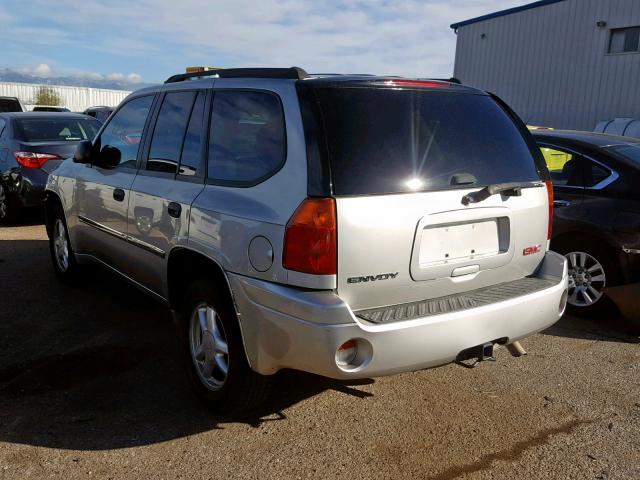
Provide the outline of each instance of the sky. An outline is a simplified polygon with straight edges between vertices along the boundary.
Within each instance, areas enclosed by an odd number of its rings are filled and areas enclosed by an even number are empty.
[[[300,66],[309,72],[368,73],[440,78],[452,76],[456,37],[449,24],[527,3],[531,0],[172,0],[0,0],[0,67],[46,77],[70,75],[98,79],[111,79],[131,83],[158,82],[193,65],[232,67],[263,66],[277,67]]]

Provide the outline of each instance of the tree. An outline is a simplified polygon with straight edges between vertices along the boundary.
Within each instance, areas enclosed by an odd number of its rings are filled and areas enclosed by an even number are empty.
[[[62,105],[63,101],[60,95],[56,91],[49,87],[42,86],[37,90],[36,96],[35,105],[48,105],[55,106]]]

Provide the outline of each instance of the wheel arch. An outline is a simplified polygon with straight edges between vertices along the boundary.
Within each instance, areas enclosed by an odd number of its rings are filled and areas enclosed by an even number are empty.
[[[552,239],[550,249],[565,254],[561,251],[569,245],[575,245],[576,250],[590,246],[602,252],[611,261],[616,281],[612,286],[618,284],[621,280],[624,281],[628,275],[623,259],[621,247],[607,235],[597,231],[579,231],[573,231],[564,233]]]
[[[564,232],[556,237],[552,238],[550,247],[553,251],[555,247],[559,247],[571,243],[575,243],[582,244],[586,243],[595,244],[602,246],[604,244],[605,247],[613,253],[617,250],[617,245],[608,236],[597,231],[592,230],[588,231],[581,230],[579,231],[572,231]]]
[[[60,208],[65,216],[65,222],[66,220],[66,216],[63,205],[62,201],[58,194],[50,190],[46,190],[45,192],[43,205],[44,203],[45,225],[46,231],[48,236],[51,237],[53,225],[54,211],[55,207],[60,207]]]
[[[178,309],[180,301],[190,282],[184,281],[185,276],[190,276],[194,279],[199,278],[204,278],[213,282],[217,285],[223,288],[230,301],[232,301],[235,309],[235,304],[230,284],[226,274],[219,262],[202,253],[186,247],[175,247],[169,253],[167,263],[167,299],[172,309]],[[194,271],[199,273],[194,275]]]
[[[185,281],[185,277],[190,277],[194,280],[203,278],[212,282],[219,287],[233,307],[240,332],[240,336],[247,361],[252,369],[251,363],[244,336],[240,314],[238,310],[230,283],[226,273],[220,263],[206,255],[186,247],[175,247],[169,253],[167,263],[167,300],[171,309],[176,312],[180,307],[180,301],[191,282]]]

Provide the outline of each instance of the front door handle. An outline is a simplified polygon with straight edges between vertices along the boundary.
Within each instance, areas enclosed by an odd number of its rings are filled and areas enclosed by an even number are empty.
[[[181,205],[178,203],[174,202],[170,202],[168,205],[167,210],[170,216],[175,218],[179,218],[181,214]]]
[[[125,193],[123,189],[117,188],[113,190],[113,197],[115,200],[120,202],[124,200],[125,196]]]
[[[571,205],[571,202],[566,200],[554,200],[553,203],[554,207],[566,207]]]

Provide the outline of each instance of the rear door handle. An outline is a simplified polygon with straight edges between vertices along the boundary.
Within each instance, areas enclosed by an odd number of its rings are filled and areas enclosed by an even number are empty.
[[[555,207],[563,207],[570,206],[571,204],[571,202],[566,200],[555,200],[554,199],[553,204]]]
[[[115,200],[120,202],[124,200],[125,196],[125,193],[123,189],[117,188],[113,190],[113,197]]]
[[[168,205],[167,210],[170,216],[175,218],[179,218],[181,214],[181,205],[178,203],[174,202],[170,202]]]

